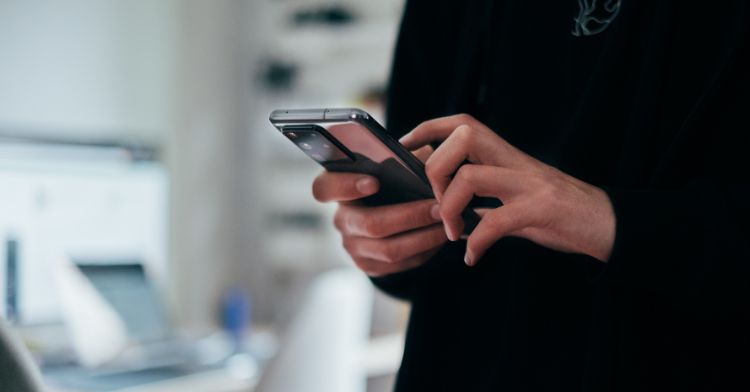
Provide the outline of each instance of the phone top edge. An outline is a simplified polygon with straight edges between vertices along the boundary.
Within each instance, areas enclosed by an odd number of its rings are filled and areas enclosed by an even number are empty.
[[[277,124],[303,122],[325,122],[346,121],[351,120],[355,121],[360,120],[367,120],[371,118],[368,113],[363,110],[355,108],[335,108],[331,109],[279,109],[275,110],[270,114],[269,119],[272,123]]]
[[[370,119],[369,114],[363,110],[355,108],[334,108],[332,109],[326,109],[324,114],[325,120],[334,121],[356,120],[360,119],[362,120],[366,120]]]
[[[269,115],[269,120],[273,123],[297,122],[308,121],[319,121],[324,119],[325,109],[279,109],[274,111]]]

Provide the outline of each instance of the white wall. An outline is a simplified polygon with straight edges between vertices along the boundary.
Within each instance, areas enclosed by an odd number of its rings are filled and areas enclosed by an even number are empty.
[[[323,3],[319,0],[0,0],[0,134],[45,135],[96,140],[105,139],[144,142],[160,147],[169,172],[170,191],[169,255],[172,283],[170,299],[182,324],[193,326],[213,326],[222,289],[232,284],[244,285],[252,293],[255,313],[262,322],[276,318],[281,303],[287,301],[292,309],[301,282],[324,269],[349,262],[341,254],[338,237],[329,222],[331,207],[313,202],[309,184],[319,169],[277,134],[266,118],[275,107],[353,105],[364,88],[385,81],[402,0],[377,1],[348,0],[341,3],[354,5],[363,23],[335,30],[312,27],[290,29],[289,19],[292,8]],[[262,61],[272,57],[295,61],[299,66],[299,83],[293,91],[270,94],[257,79]],[[326,227],[295,231],[285,227],[267,230],[275,214],[300,212],[321,214]]]
[[[251,75],[251,59],[248,35],[254,16],[248,13],[253,2],[186,0],[180,2],[178,56],[176,100],[176,123],[166,142],[167,162],[171,171],[172,188],[171,209],[171,257],[176,287],[172,299],[184,324],[196,327],[210,327],[216,325],[217,307],[223,290],[234,284],[251,287],[260,297],[264,278],[262,269],[253,267],[259,260],[253,244],[259,243],[258,225],[254,223],[254,214],[260,207],[253,199],[254,188],[247,185],[259,182],[252,170],[253,155],[248,151],[249,137],[247,119],[252,107],[247,93]],[[261,282],[252,286],[251,281]]]
[[[171,124],[173,81],[172,77],[175,64],[175,0],[77,0],[53,1],[0,0],[0,132],[37,133],[48,135],[72,137],[134,139],[139,141],[160,142]]]

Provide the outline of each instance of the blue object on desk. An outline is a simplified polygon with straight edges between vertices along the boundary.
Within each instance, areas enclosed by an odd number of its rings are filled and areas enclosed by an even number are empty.
[[[241,351],[244,336],[246,329],[250,322],[250,302],[246,292],[241,288],[236,286],[227,290],[223,296],[222,305],[222,326],[228,332],[231,337],[235,352]]]

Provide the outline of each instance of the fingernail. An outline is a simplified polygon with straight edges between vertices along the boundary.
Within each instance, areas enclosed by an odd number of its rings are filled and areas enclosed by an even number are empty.
[[[446,223],[445,222],[445,226],[446,234],[447,236],[450,241],[457,241],[457,239],[458,239],[456,235],[453,231],[451,227]]]
[[[399,137],[399,142],[402,143],[409,138],[409,137],[411,133],[408,133],[404,135],[400,138]]]
[[[473,260],[469,250],[467,250],[464,257],[464,261],[467,266],[473,266]]]
[[[359,179],[355,183],[355,187],[361,194],[366,195],[374,194],[377,190],[377,182],[371,177],[364,177]]]
[[[431,208],[430,211],[431,216],[434,220],[439,221],[441,220],[439,203],[438,205],[436,202]]]

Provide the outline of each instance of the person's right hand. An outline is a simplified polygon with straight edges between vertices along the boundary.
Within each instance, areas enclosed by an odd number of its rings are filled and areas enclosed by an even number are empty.
[[[377,193],[379,185],[376,178],[363,174],[323,172],[313,182],[313,195],[320,202],[340,202],[334,217],[334,225],[341,234],[343,246],[358,267],[370,276],[381,276],[414,268],[422,264],[429,259],[448,241],[442,225],[436,200],[432,199],[383,206],[369,207],[350,202]]]

